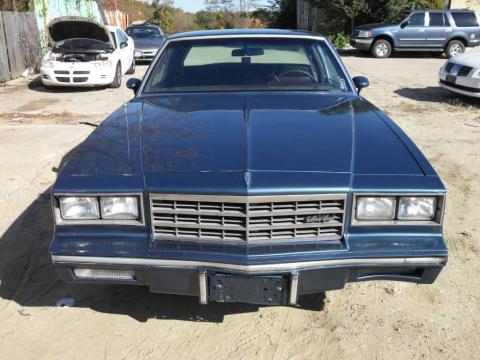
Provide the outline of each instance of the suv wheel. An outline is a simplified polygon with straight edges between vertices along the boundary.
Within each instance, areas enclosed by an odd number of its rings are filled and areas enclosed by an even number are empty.
[[[375,41],[372,47],[371,52],[372,56],[378,58],[389,58],[392,52],[392,47],[389,41],[382,39]]]
[[[446,52],[447,57],[450,58],[461,54],[465,52],[465,46],[462,41],[457,40],[453,40],[448,43],[445,53]]]

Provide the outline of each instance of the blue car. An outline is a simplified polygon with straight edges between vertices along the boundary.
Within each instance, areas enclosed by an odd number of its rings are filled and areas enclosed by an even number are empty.
[[[212,302],[238,302],[273,305],[296,305],[302,296],[343,288],[346,283],[370,280],[393,280],[427,284],[433,282],[447,262],[447,249],[443,239],[442,228],[445,200],[445,188],[435,171],[416,146],[392,120],[358,94],[369,82],[364,76],[351,79],[331,43],[316,33],[275,30],[227,30],[179,34],[168,38],[153,61],[143,80],[130,79],[126,85],[135,92],[135,97],[108,117],[73,153],[60,171],[52,192],[55,232],[50,249],[51,261],[65,282],[146,285],[152,292],[196,296],[201,304]]]

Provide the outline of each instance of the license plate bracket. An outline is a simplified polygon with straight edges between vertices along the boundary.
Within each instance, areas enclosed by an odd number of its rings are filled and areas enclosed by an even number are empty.
[[[455,84],[456,82],[457,77],[453,75],[446,75],[446,80],[447,82]]]
[[[283,276],[251,276],[219,273],[209,274],[209,301],[229,303],[235,302],[248,303],[263,305],[285,305],[287,297],[287,278]]]

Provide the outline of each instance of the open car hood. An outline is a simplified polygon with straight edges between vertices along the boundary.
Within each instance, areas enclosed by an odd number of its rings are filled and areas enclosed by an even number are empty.
[[[66,16],[53,19],[47,26],[48,30],[49,40],[52,45],[60,41],[77,38],[80,38],[98,40],[113,45],[108,28],[104,25],[88,18],[73,16]]]

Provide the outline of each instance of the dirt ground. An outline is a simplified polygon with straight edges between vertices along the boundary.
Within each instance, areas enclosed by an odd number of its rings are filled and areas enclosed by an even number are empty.
[[[450,252],[449,263],[434,285],[419,285],[405,283],[379,282],[348,284],[344,290],[331,292],[302,308],[212,304],[200,307],[196,298],[152,294],[144,287],[67,285],[60,281],[49,264],[47,249],[53,232],[48,190],[55,178],[54,169],[65,155],[94,129],[87,123],[97,123],[132,95],[127,88],[86,91],[45,91],[37,81],[18,80],[0,89],[0,203],[3,209],[0,215],[0,359],[274,359],[480,359],[480,248],[479,243],[480,179],[480,102],[455,96],[437,87],[437,71],[446,59],[415,57],[399,57],[383,60],[345,54],[344,60],[352,76],[367,75],[372,83],[363,95],[395,119],[423,151],[439,173],[448,188],[445,233]],[[55,301],[70,296],[76,300],[74,308],[58,308]]]

